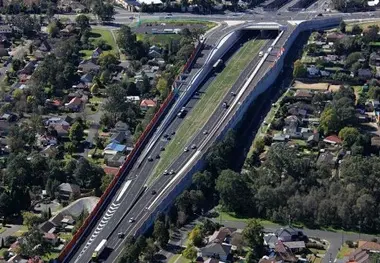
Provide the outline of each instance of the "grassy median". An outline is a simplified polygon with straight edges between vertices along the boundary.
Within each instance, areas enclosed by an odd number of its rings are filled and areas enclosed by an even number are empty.
[[[231,59],[226,65],[224,69],[212,82],[193,109],[186,117],[176,132],[176,134],[166,147],[166,150],[162,154],[151,176],[147,182],[150,183],[158,176],[162,174],[164,170],[168,168],[173,161],[180,155],[196,133],[201,130],[201,129],[209,119],[218,105],[222,102],[224,96],[238,79],[241,73],[259,51],[266,41],[262,40],[252,40],[245,43]]]

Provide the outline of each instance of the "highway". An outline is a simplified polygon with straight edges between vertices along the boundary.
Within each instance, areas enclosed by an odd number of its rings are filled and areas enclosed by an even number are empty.
[[[109,207],[105,212],[103,216],[86,240],[80,247],[72,258],[71,262],[89,262],[93,251],[100,241],[105,238],[109,240],[107,247],[115,249],[108,257],[107,262],[112,262],[120,252],[119,251],[122,247],[123,240],[118,238],[117,234],[121,232],[126,233],[130,232],[130,228],[134,227],[137,223],[128,223],[129,219],[132,217],[138,221],[144,214],[148,212],[145,208],[155,197],[151,192],[153,188],[159,195],[161,189],[166,185],[171,178],[170,176],[161,176],[152,186],[143,193],[141,198],[136,204],[131,211],[130,210],[135,199],[141,192],[156,162],[149,162],[146,157],[140,165],[136,164],[128,175],[124,183],[114,197]],[[222,25],[218,30],[211,32],[207,37],[205,44],[205,49],[203,49],[193,68],[190,72],[188,78],[194,75],[205,62],[213,44],[234,27],[227,29]],[[149,154],[154,157],[161,152],[161,147],[164,147],[168,140],[161,137],[153,147]],[[192,152],[190,151],[181,155],[173,165],[169,168],[178,171],[182,164],[191,156]],[[175,118],[166,130],[169,135],[177,129],[183,119]],[[208,123],[208,127],[212,127],[219,118],[223,111],[222,107],[219,107]],[[186,105],[190,113],[192,108],[199,99],[194,96]],[[204,135],[200,133],[194,138],[192,143],[198,144],[203,140]],[[243,72],[242,76],[247,75],[249,70],[257,63],[257,57],[251,63],[247,70]],[[201,95],[213,78],[211,78],[198,90]],[[244,80],[244,78],[239,78],[239,80],[233,88],[235,92]],[[231,100],[228,96],[225,100]],[[127,217],[124,213],[129,212]]]
[[[91,261],[92,252],[102,239],[108,239],[107,249],[103,255],[107,262],[116,262],[122,252],[124,239],[118,237],[118,233],[124,233],[132,236],[136,231],[150,215],[154,209],[170,191],[181,176],[185,174],[187,168],[191,167],[212,144],[223,129],[225,125],[237,110],[240,104],[256,85],[261,78],[269,69],[276,57],[280,47],[293,30],[293,26],[285,21],[290,20],[303,20],[315,17],[315,13],[307,12],[297,13],[285,12],[279,15],[275,13],[259,15],[260,17],[244,14],[233,19],[244,20],[246,16],[251,17],[250,21],[263,21],[262,17],[267,21],[277,21],[287,25],[288,29],[279,40],[273,51],[262,59],[257,56],[253,58],[248,67],[242,72],[240,77],[230,90],[238,94],[236,98],[227,93],[223,101],[235,106],[225,110],[221,105],[216,108],[212,116],[198,133],[193,135],[189,146],[193,144],[197,145],[197,149],[182,153],[167,169],[173,169],[177,174],[158,177],[149,189],[144,187],[157,161],[149,162],[146,157],[140,163],[136,163],[129,173],[91,233],[75,252],[68,262],[82,263]],[[206,59],[215,43],[227,33],[237,29],[241,25],[228,26],[223,22],[218,28],[207,35],[203,50],[188,75],[187,80],[191,79],[205,63]],[[153,157],[160,154],[161,150],[174,135],[176,130],[183,119],[175,118],[165,130],[164,133],[169,135],[169,139],[164,137],[160,134],[153,135],[152,140],[161,135],[158,140],[153,142],[149,155]],[[199,95],[193,97],[186,104],[189,113],[205,90],[214,78],[212,75],[200,88]],[[249,76],[259,63],[263,63],[248,86],[244,85]],[[127,19],[127,13],[119,13],[116,17],[116,22]],[[273,40],[267,40],[262,50],[268,50]],[[201,18],[201,16],[185,15],[177,15],[182,18],[193,17]],[[218,20],[218,16],[207,16],[207,20],[213,19]],[[212,131],[207,135],[202,134],[204,130]],[[352,20],[358,15],[349,15]],[[185,86],[179,91],[184,92]],[[337,15],[330,12],[328,15]],[[153,189],[157,194],[152,194]],[[129,222],[132,217],[134,222]],[[241,90],[243,86],[245,90]]]

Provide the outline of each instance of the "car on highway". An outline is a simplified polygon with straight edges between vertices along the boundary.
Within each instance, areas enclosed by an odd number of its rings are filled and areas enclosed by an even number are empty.
[[[160,151],[164,151],[165,149],[164,145],[163,147],[162,145],[160,148]]]
[[[152,156],[148,156],[148,161],[153,161],[153,160]]]
[[[153,195],[155,195],[157,192],[154,190],[152,190],[151,193]]]
[[[189,151],[188,147],[185,147],[184,150],[184,152],[188,152]]]
[[[196,149],[197,147],[194,143],[191,147],[191,149]]]
[[[225,102],[223,102],[222,107],[224,108],[228,108],[228,104],[225,100]]]
[[[117,236],[119,237],[117,238],[124,238],[125,236],[126,235],[122,232],[119,232]]]
[[[168,138],[170,136],[168,134],[164,134],[163,136],[164,138]]]
[[[264,53],[265,52],[261,51],[259,53],[259,57],[263,57]]]
[[[204,130],[203,133],[205,135],[209,134],[208,133],[208,130]]]
[[[169,19],[172,18],[173,15],[169,13],[165,16],[165,19]]]
[[[157,159],[161,158],[160,157],[160,155],[158,154],[154,157]]]
[[[180,111],[179,111],[177,115],[179,118],[183,118],[187,112],[186,107],[182,107]]]
[[[163,174],[166,175],[168,175],[168,170],[165,170]]]
[[[172,136],[175,135],[175,131],[172,131],[171,134]]]
[[[132,216],[129,220],[129,223],[133,223],[135,220]]]
[[[236,93],[232,91],[231,90],[231,94],[230,92],[231,96],[235,97],[236,95]]]
[[[175,172],[172,168],[172,171],[171,169],[169,174],[171,175],[175,174]]]

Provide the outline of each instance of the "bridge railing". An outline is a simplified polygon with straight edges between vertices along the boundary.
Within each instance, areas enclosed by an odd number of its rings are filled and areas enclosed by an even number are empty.
[[[74,235],[69,243],[63,249],[58,257],[59,262],[65,262],[71,258],[72,254],[81,244],[82,239],[86,237],[91,230],[91,226],[95,224],[99,215],[106,207],[111,200],[118,187],[116,186],[121,184],[123,180],[133,165],[135,160],[152,133],[152,132],[170,107],[174,103],[176,96],[172,90],[164,101],[135,144],[133,149],[128,156],[116,175],[102,195],[94,208],[78,230]],[[193,64],[202,46],[202,43],[198,43],[180,73],[181,74],[187,71]],[[175,78],[178,79],[179,75]]]

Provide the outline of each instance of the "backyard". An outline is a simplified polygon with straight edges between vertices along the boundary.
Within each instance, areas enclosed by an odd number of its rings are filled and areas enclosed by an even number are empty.
[[[150,183],[166,169],[170,166],[171,162],[182,152],[185,147],[192,139],[194,134],[198,134],[209,119],[217,107],[222,101],[224,96],[237,80],[244,69],[259,51],[265,42],[262,40],[252,40],[245,43],[226,65],[223,71],[215,78],[189,114],[188,115],[177,130],[176,135],[171,142],[167,145],[166,150],[162,155],[152,175],[149,179]]]

